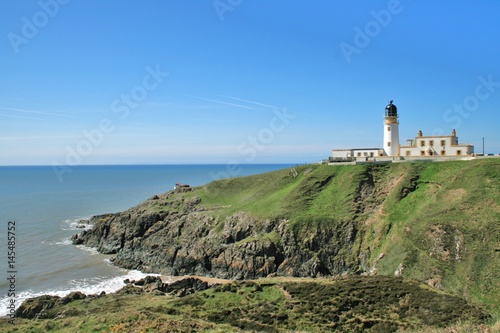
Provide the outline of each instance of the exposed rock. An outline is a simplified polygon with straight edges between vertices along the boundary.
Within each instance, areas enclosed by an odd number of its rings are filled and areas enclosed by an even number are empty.
[[[155,197],[123,213],[102,215],[93,217],[90,222],[95,225],[92,230],[86,230],[72,238],[74,244],[81,244],[97,248],[100,253],[116,254],[112,261],[115,265],[126,268],[169,275],[196,275],[209,276],[227,279],[252,279],[267,276],[271,274],[308,277],[341,274],[354,271],[359,265],[351,259],[351,251],[357,230],[355,222],[340,222],[333,228],[318,227],[304,231],[299,238],[297,231],[292,230],[287,219],[274,220],[270,219],[259,220],[246,213],[240,212],[226,217],[224,221],[218,220],[202,206],[200,197],[184,199],[183,194],[169,192],[164,195]],[[367,184],[362,190],[365,196],[372,191]],[[166,206],[163,212],[155,209],[158,204]],[[214,230],[221,222],[223,227],[220,233]]]
[[[144,285],[163,283],[160,277],[148,275],[148,276],[136,281],[132,281],[133,284],[137,286],[146,286]]]
[[[34,318],[41,318],[39,319],[47,318],[47,311],[51,309],[60,304],[61,297],[57,296],[44,295],[39,297],[31,298],[26,300],[20,305],[16,311],[16,317],[23,318],[33,319]]]
[[[403,265],[400,263],[395,271],[394,275],[397,277],[401,277],[403,273],[403,269],[404,269]]]
[[[160,277],[156,276],[146,276],[146,277],[136,281],[132,281],[118,292],[122,294],[138,294],[143,292],[161,295],[168,294],[180,297],[186,296],[195,292],[204,290],[209,288],[209,284],[201,279],[191,277],[178,280],[171,283],[163,283]]]
[[[88,296],[78,291],[74,291],[76,292],[72,292],[66,296],[61,299],[61,303],[64,304],[69,303],[76,300],[84,299]]]
[[[76,300],[86,299],[88,296],[78,291],[75,291],[62,298],[58,296],[45,295],[33,298],[30,298],[26,300],[20,305],[16,311],[16,317],[34,319],[32,318],[42,319],[53,318],[59,314],[50,312],[50,310],[58,306],[66,304]]]
[[[169,294],[174,295],[181,297],[191,294],[195,292],[204,290],[209,288],[208,283],[199,279],[195,278],[186,278],[173,282],[169,284],[164,284],[160,290],[161,291]]]
[[[139,295],[143,293],[145,293],[144,292],[143,288],[136,286],[132,284],[127,284],[127,285],[116,292],[116,294],[120,295],[124,294],[125,295]]]

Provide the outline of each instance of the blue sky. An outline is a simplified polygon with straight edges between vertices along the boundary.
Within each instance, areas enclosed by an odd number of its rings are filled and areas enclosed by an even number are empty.
[[[499,2],[495,0],[439,2],[422,0],[358,1],[213,0],[205,1],[165,0],[161,1],[49,0],[31,1],[1,0],[0,8],[0,165],[40,165],[187,163],[293,163],[314,162],[329,156],[332,148],[382,147],[384,106],[392,99],[398,107],[400,118],[400,141],[414,137],[419,129],[426,135],[450,133],[455,127],[460,142],[473,144],[480,153],[484,136],[486,153],[500,153],[500,43]]]

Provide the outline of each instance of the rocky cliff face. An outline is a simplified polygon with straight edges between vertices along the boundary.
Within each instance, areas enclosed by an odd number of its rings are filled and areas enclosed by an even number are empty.
[[[169,275],[186,275],[191,274],[234,279],[252,279],[272,274],[300,277],[309,277],[355,273],[395,275],[426,281],[431,286],[495,306],[499,292],[498,273],[499,262],[498,251],[500,208],[500,158],[486,161],[431,163],[400,163],[382,166],[302,166],[295,173],[285,170],[260,175],[217,181],[198,188],[181,188],[156,196],[124,212],[92,217],[93,228],[73,237],[73,243],[97,248],[101,253],[114,254],[114,264],[126,268]]]
[[[280,275],[310,277],[325,275],[336,275],[351,272],[357,269],[358,265],[352,254],[353,243],[356,237],[356,222],[341,223],[332,228],[313,227],[300,235],[290,227],[288,219],[258,219],[245,212],[238,212],[221,219],[213,214],[217,212],[204,207],[199,197],[186,198],[183,192],[173,191],[156,196],[129,210],[121,213],[95,216],[89,222],[95,226],[73,237],[73,243],[97,248],[99,252],[106,254],[115,254],[113,264],[125,268],[171,275],[187,275],[191,274],[236,279],[251,279],[267,276],[274,273]]]

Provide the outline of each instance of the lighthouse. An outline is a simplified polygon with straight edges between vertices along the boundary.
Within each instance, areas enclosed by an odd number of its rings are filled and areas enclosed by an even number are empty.
[[[384,143],[383,147],[385,155],[390,156],[399,156],[400,147],[399,144],[399,131],[398,127],[399,125],[398,120],[397,107],[393,103],[392,99],[385,109],[384,132]]]

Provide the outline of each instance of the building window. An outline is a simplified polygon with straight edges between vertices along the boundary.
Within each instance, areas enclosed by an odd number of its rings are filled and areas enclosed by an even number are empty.
[[[433,153],[433,151],[429,151],[429,156],[435,155]]]
[[[421,150],[423,151],[420,151],[420,155],[423,156],[425,156],[425,151]]]
[[[390,147],[391,146],[391,142],[387,142],[387,146]]]
[[[462,151],[461,150],[457,150],[457,155],[462,155]]]
[[[374,157],[374,153],[372,152],[370,152],[370,157]]]
[[[443,156],[446,155],[446,151],[445,150],[441,150],[440,154]]]
[[[421,140],[423,141],[420,141],[420,146],[423,147],[425,146],[425,140]]]
[[[445,146],[446,145],[446,141],[445,140],[441,140],[441,146]]]
[[[359,151],[357,154],[358,157],[361,157],[361,153]]]
[[[407,150],[409,151],[406,151],[406,156],[411,156],[411,151]]]
[[[387,131],[391,131],[391,127],[389,125],[387,128]]]
[[[434,146],[434,140],[430,140],[429,142],[429,146]]]

